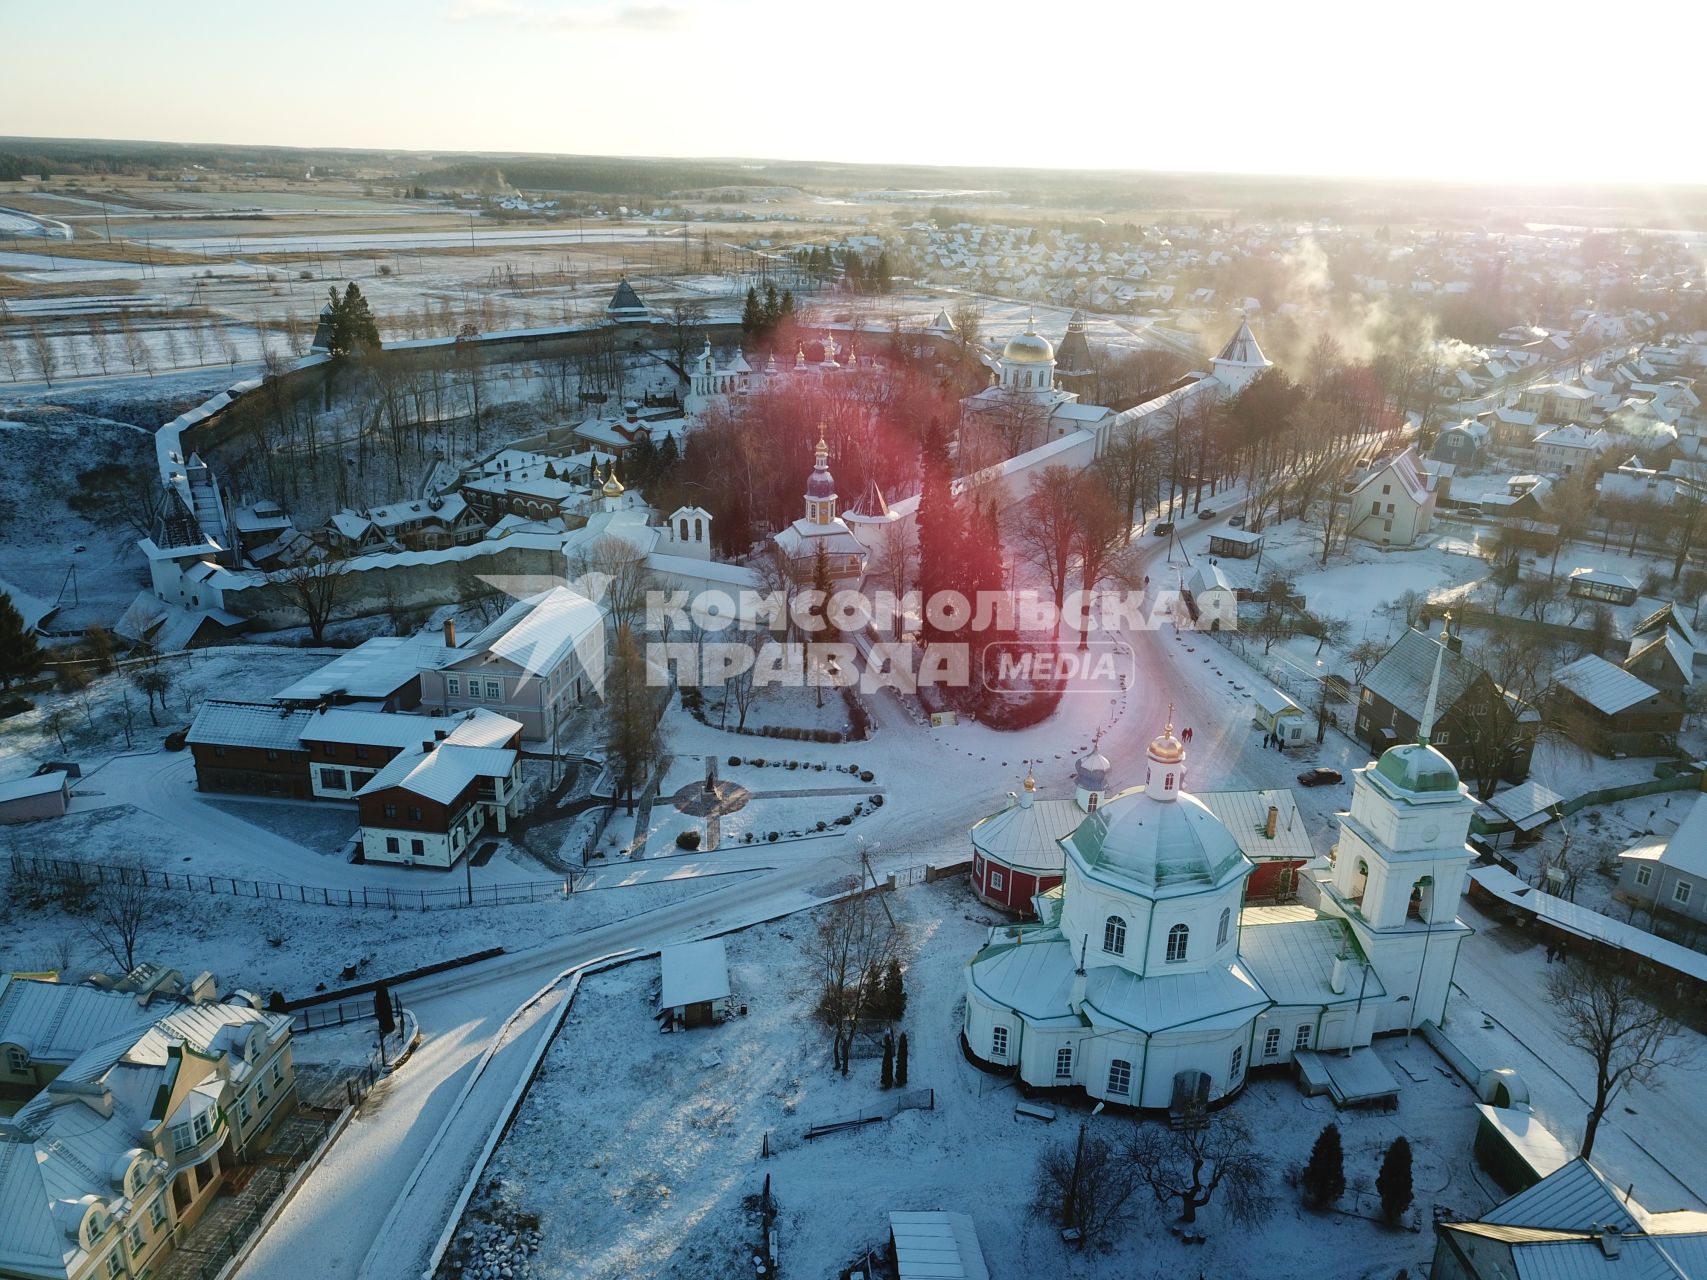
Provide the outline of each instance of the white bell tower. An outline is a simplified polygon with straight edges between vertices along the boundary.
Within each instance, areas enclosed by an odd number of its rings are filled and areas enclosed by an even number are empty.
[[[696,506],[684,506],[671,514],[666,521],[668,540],[666,546],[667,554],[701,560],[711,560],[711,512]]]
[[[1354,772],[1352,805],[1343,818],[1331,878],[1323,887],[1323,908],[1346,919],[1391,1001],[1388,1020],[1375,1030],[1402,1029],[1442,1018],[1459,943],[1471,931],[1455,917],[1471,857],[1466,840],[1475,805],[1451,761],[1429,743],[1438,697],[1442,648],[1438,655],[1417,743],[1391,747],[1379,760]]]

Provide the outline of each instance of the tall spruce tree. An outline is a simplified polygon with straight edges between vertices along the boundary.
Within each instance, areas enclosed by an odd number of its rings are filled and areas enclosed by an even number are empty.
[[[1325,1207],[1337,1201],[1345,1190],[1344,1156],[1341,1135],[1337,1124],[1329,1123],[1320,1132],[1300,1178],[1308,1200],[1316,1207]]]
[[[945,633],[929,620],[929,604],[935,595],[958,589],[961,572],[960,558],[965,544],[965,523],[951,493],[952,471],[945,437],[934,417],[927,427],[920,449],[921,492],[917,515],[918,543],[918,570],[916,578],[925,614],[921,633],[926,642],[942,640]]]
[[[8,594],[0,593],[0,688],[8,687],[13,681],[26,679],[35,674],[42,666],[43,658],[34,634],[25,624],[23,617]]]
[[[1413,1201],[1414,1195],[1413,1187],[1412,1154],[1407,1140],[1402,1136],[1395,1139],[1386,1152],[1376,1180],[1376,1187],[1384,1215],[1389,1222],[1396,1222]]]
[[[754,339],[762,335],[765,328],[765,321],[756,288],[750,286],[745,296],[742,313],[741,326],[744,337]]]

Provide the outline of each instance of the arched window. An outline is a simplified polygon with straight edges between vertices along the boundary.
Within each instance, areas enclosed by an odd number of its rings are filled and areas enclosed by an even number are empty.
[[[1175,785],[1175,775],[1170,772],[1165,777],[1164,790],[1173,790]]]
[[[686,517],[682,517],[679,522],[679,537],[681,541],[687,541],[688,537],[688,521]]]
[[[1227,942],[1230,928],[1230,909],[1224,909],[1220,914],[1217,935],[1217,947],[1223,946]]]
[[[1115,1059],[1110,1062],[1107,1092],[1112,1095],[1129,1096],[1131,1092],[1131,1081],[1132,1073],[1130,1061]]]
[[[694,521],[694,538],[695,542],[703,540],[704,536],[702,519],[696,517]]]
[[[1413,886],[1407,912],[1408,917],[1425,922],[1430,919],[1433,902],[1433,880],[1431,876],[1422,876]]]
[[[1064,1047],[1057,1050],[1055,1073],[1057,1079],[1071,1079],[1072,1073],[1072,1062],[1073,1052],[1071,1047]]]
[[[1351,895],[1353,902],[1361,904],[1367,885],[1369,873],[1369,867],[1367,861],[1360,857],[1356,862]]]
[[[1189,927],[1182,923],[1171,927],[1167,936],[1166,953],[1167,962],[1180,962],[1186,959],[1189,940]]]
[[[1106,921],[1103,948],[1105,952],[1123,956],[1126,932],[1124,921],[1119,916],[1109,916]]]
[[[1098,807],[1099,793],[1093,791],[1088,795],[1087,808],[1087,813],[1095,813]]]
[[[1277,1056],[1280,1050],[1281,1030],[1277,1027],[1269,1027],[1265,1033],[1264,1042],[1264,1058],[1272,1058]]]

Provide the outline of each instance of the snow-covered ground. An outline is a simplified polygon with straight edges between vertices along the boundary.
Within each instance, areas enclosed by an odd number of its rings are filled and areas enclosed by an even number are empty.
[[[1321,1125],[1336,1119],[1344,1132],[1348,1181],[1370,1185],[1385,1146],[1402,1133],[1414,1145],[1419,1206],[1425,1223],[1435,1202],[1473,1213],[1489,1202],[1468,1166],[1476,1116],[1468,1093],[1420,1040],[1383,1042],[1377,1052],[1407,1065],[1420,1079],[1392,1066],[1402,1085],[1399,1111],[1335,1113],[1326,1099],[1306,1099],[1283,1077],[1255,1078],[1236,1109],[1257,1129],[1276,1169],[1277,1215],[1256,1232],[1233,1228],[1213,1206],[1201,1218],[1207,1245],[1181,1245],[1167,1230],[1172,1215],[1143,1198],[1135,1222],[1104,1249],[1066,1250],[1053,1223],[1029,1209],[1039,1153],[1048,1145],[1072,1141],[1085,1112],[1066,1109],[1054,1125],[1015,1118],[1012,1082],[973,1069],[957,1046],[963,965],[996,917],[974,901],[962,881],[907,888],[889,899],[913,948],[906,974],[911,1089],[934,1089],[935,1110],[906,1110],[890,1121],[806,1142],[802,1130],[884,1103],[876,1057],[858,1059],[845,1081],[830,1068],[827,1038],[811,1018],[812,986],[802,946],[812,919],[799,916],[728,938],[732,985],[749,1014],[715,1028],[661,1035],[653,1022],[659,965],[647,960],[584,980],[571,1014],[486,1178],[477,1213],[503,1208],[538,1215],[544,1241],[533,1261],[534,1277],[694,1277],[743,1271],[758,1234],[746,1202],[768,1177],[781,1206],[779,1266],[791,1274],[830,1275],[885,1237],[888,1210],[947,1209],[971,1213],[991,1267],[1001,1275],[1221,1274],[1320,1277],[1324,1236],[1344,1263],[1333,1275],[1387,1277],[1408,1266],[1414,1275],[1432,1254],[1432,1235],[1390,1230],[1358,1217],[1304,1211],[1280,1176],[1301,1165]],[[1087,1123],[1116,1141],[1140,1121],[1108,1113]],[[617,1062],[602,1048],[629,1046]],[[761,1159],[766,1134],[778,1154]]]

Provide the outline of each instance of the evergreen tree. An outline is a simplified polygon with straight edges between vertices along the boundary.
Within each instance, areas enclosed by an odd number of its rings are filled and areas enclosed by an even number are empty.
[[[892,1035],[886,1033],[883,1048],[880,1082],[882,1088],[887,1089],[894,1087],[895,1083],[894,1065],[895,1061],[895,1043]]]
[[[943,632],[929,621],[928,606],[934,596],[957,588],[960,574],[960,557],[964,543],[964,521],[951,493],[952,471],[945,437],[933,416],[926,430],[920,453],[921,491],[916,520],[918,532],[918,563],[917,582],[927,614],[921,632],[927,642],[941,639]]]
[[[23,617],[8,594],[0,593],[0,688],[5,688],[15,680],[27,679],[40,669],[43,658],[34,634],[25,624]]]
[[[1337,1124],[1330,1123],[1323,1128],[1315,1142],[1301,1178],[1306,1195],[1311,1203],[1318,1207],[1324,1207],[1337,1201],[1345,1190],[1343,1145]]]
[[[667,434],[658,446],[655,467],[655,477],[660,480],[667,480],[673,470],[681,460],[681,454],[674,435]]]
[[[742,312],[741,327],[744,336],[751,339],[760,335],[765,330],[765,321],[756,289],[750,286],[746,294]]]
[[[764,322],[764,327],[767,332],[777,324],[782,315],[782,310],[777,289],[775,283],[767,280],[765,286],[765,291],[761,314]]]
[[[1395,1139],[1386,1152],[1376,1180],[1376,1187],[1385,1217],[1390,1222],[1396,1222],[1413,1201],[1412,1156],[1408,1141],[1402,1136]]]
[[[808,613],[818,623],[807,640],[825,643],[833,641],[836,635],[836,630],[828,614],[827,603],[835,588],[830,571],[826,547],[824,541],[820,539],[815,548],[811,584],[813,590],[820,594]]]
[[[894,1021],[904,1016],[907,996],[904,987],[902,972],[898,959],[891,957],[882,977],[879,1002],[882,1015]]]
[[[345,357],[365,351],[378,350],[381,344],[377,324],[367,301],[356,284],[350,281],[341,299],[335,287],[329,289],[329,334],[328,351],[335,357]]]
[[[895,1071],[895,1082],[897,1086],[905,1087],[908,1082],[908,1036],[904,1030],[900,1035],[897,1048]]]
[[[791,290],[784,290],[781,295],[780,306],[780,314],[783,319],[792,320],[796,313],[796,300]]]

